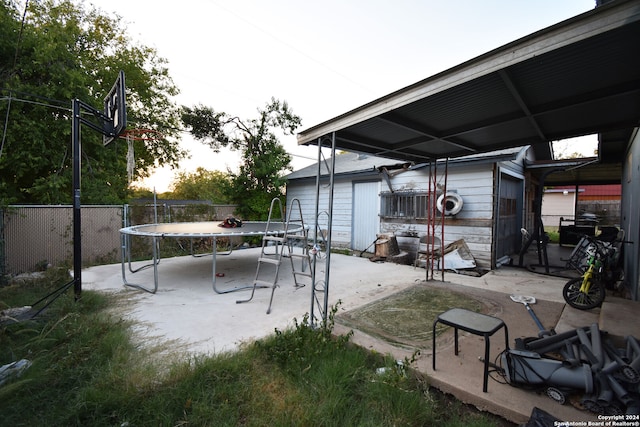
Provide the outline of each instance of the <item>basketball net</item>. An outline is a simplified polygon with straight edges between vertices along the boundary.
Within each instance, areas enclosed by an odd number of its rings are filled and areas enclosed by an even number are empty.
[[[127,175],[129,184],[133,182],[135,170],[135,161],[134,144],[136,140],[145,141],[159,141],[163,138],[161,133],[152,129],[130,129],[132,130],[127,130],[121,134],[120,138],[125,138],[127,141]]]
[[[128,133],[126,137],[128,149],[127,154],[127,174],[128,182],[130,185],[133,181],[135,166],[134,140],[135,139]]]

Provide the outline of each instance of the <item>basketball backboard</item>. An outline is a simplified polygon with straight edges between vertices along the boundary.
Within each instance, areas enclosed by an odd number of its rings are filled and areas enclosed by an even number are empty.
[[[107,145],[120,135],[125,130],[127,121],[126,100],[125,76],[123,71],[120,71],[116,80],[113,86],[107,95],[104,100],[104,114],[106,117],[103,126],[103,144]]]

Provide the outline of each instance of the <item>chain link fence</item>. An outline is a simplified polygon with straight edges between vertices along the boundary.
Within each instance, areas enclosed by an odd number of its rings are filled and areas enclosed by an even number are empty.
[[[46,206],[42,205],[14,205],[1,210],[2,220],[0,227],[0,273],[3,280],[8,275],[15,275],[28,272],[41,271],[51,266],[67,265],[71,266],[73,261],[73,207],[69,205]],[[121,262],[121,239],[119,229],[125,226],[162,222],[220,221],[234,213],[235,205],[215,205],[199,203],[171,203],[162,201],[162,203],[119,205],[89,205],[81,207],[82,261],[83,266]],[[189,250],[193,242],[173,242],[178,248],[164,248],[163,253],[177,255]],[[150,251],[149,238],[135,244],[139,245],[139,257],[144,258]],[[203,250],[211,249],[205,242],[195,242],[205,246]]]
[[[47,266],[72,264],[73,256],[73,207],[69,205],[47,206],[31,206],[11,206],[3,210],[3,262],[4,274],[15,275],[21,273],[46,270]],[[119,250],[119,230],[122,226],[123,206],[81,206],[82,259],[83,265],[115,262],[118,258]]]

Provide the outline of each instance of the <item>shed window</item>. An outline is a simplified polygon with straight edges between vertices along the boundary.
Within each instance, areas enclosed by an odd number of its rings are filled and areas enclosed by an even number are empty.
[[[381,194],[381,217],[384,218],[427,219],[427,209],[429,196],[427,192],[385,192]]]

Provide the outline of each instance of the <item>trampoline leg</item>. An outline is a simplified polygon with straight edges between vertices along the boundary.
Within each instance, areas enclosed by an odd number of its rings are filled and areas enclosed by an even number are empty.
[[[122,252],[122,260],[121,264],[122,270],[122,278],[124,286],[144,291],[149,293],[156,294],[158,287],[158,264],[160,261],[159,246],[156,237],[152,237],[153,257],[152,263],[144,266],[136,270],[131,270],[130,257],[130,248],[127,244],[125,236],[122,236],[122,244],[121,248]],[[125,251],[129,257],[129,268],[132,273],[134,273],[148,267],[152,266],[154,270],[154,288],[149,288],[136,284],[128,282],[126,277],[125,264]]]
[[[242,300],[237,300],[236,302],[237,304],[249,302],[253,299],[256,287],[257,287],[256,283],[254,283],[253,287],[252,285],[252,290],[251,294],[248,299]]]
[[[217,270],[216,260],[217,256],[217,241],[216,237],[213,237],[212,240],[212,286],[214,291],[219,294],[221,293],[217,288],[216,286]]]
[[[242,290],[249,289],[251,286],[245,286],[235,287],[230,289],[224,290],[219,290],[217,287],[217,254],[218,256],[217,247],[217,241],[215,235],[212,239],[212,286],[214,291],[219,294],[224,294]],[[231,254],[233,249],[232,248],[227,252],[219,254],[221,255],[227,255]]]

